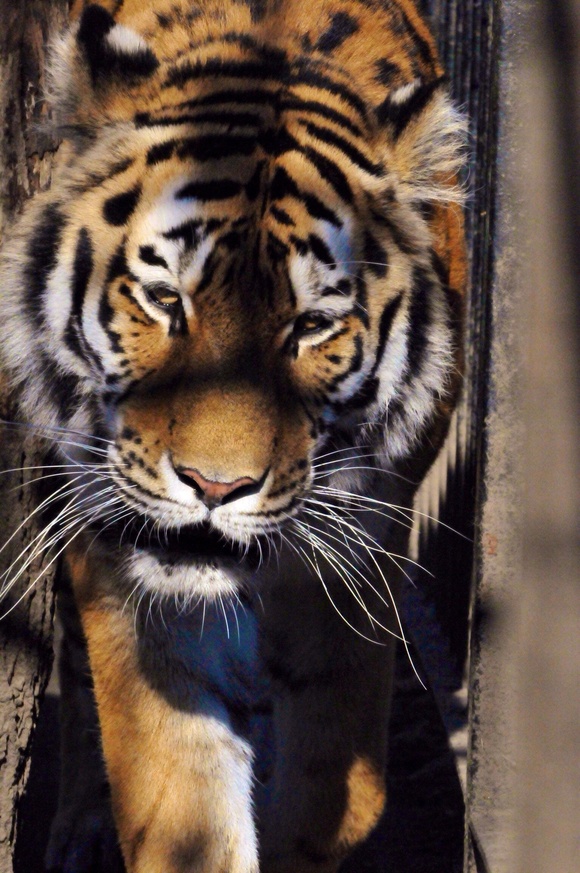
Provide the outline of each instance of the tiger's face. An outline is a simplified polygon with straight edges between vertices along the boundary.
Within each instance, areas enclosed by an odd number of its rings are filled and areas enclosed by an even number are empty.
[[[455,332],[445,280],[435,254],[426,206],[403,190],[401,172],[376,120],[371,122],[340,77],[329,96],[328,86],[297,82],[273,91],[268,83],[233,95],[221,82],[206,82],[191,95],[181,86],[153,99],[146,88],[130,118],[114,118],[71,154],[52,193],[39,203],[27,229],[26,257],[15,283],[20,289],[6,311],[14,328],[6,359],[14,371],[34,370],[23,379],[23,407],[31,420],[104,439],[102,470],[91,473],[90,495],[106,494],[104,522],[137,527],[131,566],[155,590],[181,590],[192,584],[186,573],[176,571],[180,531],[193,544],[184,563],[198,566],[197,588],[210,595],[225,584],[214,568],[229,558],[206,544],[222,539],[243,546],[277,529],[301,510],[317,475],[331,480],[335,467],[356,466],[357,450],[369,444],[383,468],[408,458],[428,432],[449,389],[455,358]],[[114,26],[103,37],[135,60],[137,50],[124,31],[113,40]],[[418,89],[405,84],[394,104],[398,117]],[[92,463],[91,449],[67,448],[77,466]],[[351,446],[348,452],[318,466],[322,452]],[[436,111],[445,116],[444,97]]]
[[[174,152],[202,150],[204,134],[168,139],[136,151],[131,165],[75,201],[71,252],[73,284],[85,283],[83,313],[72,323],[68,312],[70,351],[82,359],[105,413],[114,479],[124,499],[146,516],[175,527],[208,521],[225,536],[236,539],[267,532],[298,510],[312,478],[312,462],[336,424],[360,420],[376,388],[380,347],[406,310],[405,288],[412,284],[412,262],[397,251],[383,225],[376,196],[374,223],[370,211],[371,197],[354,171],[340,179],[351,201],[342,200],[332,186],[291,153],[274,156],[266,153],[261,130],[213,134],[213,147],[234,157],[176,160]],[[373,187],[384,171],[365,157]],[[285,133],[293,130],[293,117],[283,121]],[[88,227],[83,215],[96,216]]]

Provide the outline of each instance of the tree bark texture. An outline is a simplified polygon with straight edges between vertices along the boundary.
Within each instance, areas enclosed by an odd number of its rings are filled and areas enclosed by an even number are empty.
[[[39,706],[52,664],[52,634],[54,566],[49,566],[48,558],[33,560],[0,605],[0,790],[0,873],[12,871],[20,801],[28,774],[31,744]],[[59,143],[41,129],[47,110],[40,97],[43,86],[47,47],[51,38],[65,23],[68,9],[66,0],[0,0],[0,239],[4,236],[26,199],[49,184],[52,164]],[[22,431],[1,424],[0,429],[0,556],[0,586],[13,577],[19,557],[39,532],[33,518],[23,523],[34,509],[32,481],[39,473],[33,469],[39,464],[43,454],[43,443],[29,435],[23,442]],[[0,373],[0,418],[10,421],[18,414]]]

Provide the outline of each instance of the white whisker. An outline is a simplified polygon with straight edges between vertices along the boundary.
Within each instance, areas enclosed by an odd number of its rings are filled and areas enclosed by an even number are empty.
[[[364,585],[368,586],[386,607],[390,609],[390,605],[360,569],[356,567],[343,556],[339,553],[336,553],[337,557],[341,562],[338,566],[344,571],[342,563],[346,562],[360,577]],[[316,528],[309,524],[308,529],[309,534],[314,531],[337,542],[341,542],[341,540],[323,529],[321,532],[320,528]],[[404,640],[392,630],[384,626],[379,620],[372,616],[372,621],[384,631],[398,639]],[[371,618],[371,616],[365,603],[357,595],[356,600]],[[330,548],[326,542],[315,535],[317,540],[322,543],[328,548]],[[392,602],[393,598],[389,587],[386,583],[387,590]],[[365,548],[364,543],[358,543]],[[334,525],[335,530],[337,529]]]
[[[305,550],[300,546],[292,544],[294,548],[299,550],[303,554],[305,562],[311,565],[320,580],[326,595],[331,605],[343,622],[356,634],[363,639],[375,645],[383,646],[385,644],[380,641],[372,638],[364,634],[351,624],[336,605],[330,593],[317,563],[315,554],[311,543],[306,539],[305,541],[309,544],[312,550],[312,560],[307,554]]]

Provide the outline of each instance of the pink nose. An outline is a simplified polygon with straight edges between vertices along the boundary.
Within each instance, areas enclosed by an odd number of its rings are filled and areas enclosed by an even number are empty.
[[[241,477],[232,482],[223,482],[206,479],[197,469],[179,469],[178,475],[182,482],[191,486],[206,505],[212,508],[259,491],[264,481],[265,476],[258,480],[248,477]]]

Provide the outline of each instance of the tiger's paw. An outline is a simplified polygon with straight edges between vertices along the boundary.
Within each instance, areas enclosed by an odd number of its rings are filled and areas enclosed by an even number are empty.
[[[116,831],[110,810],[106,806],[95,807],[81,811],[69,809],[59,810],[52,824],[48,847],[45,856],[45,866],[47,873],[126,873]]]

